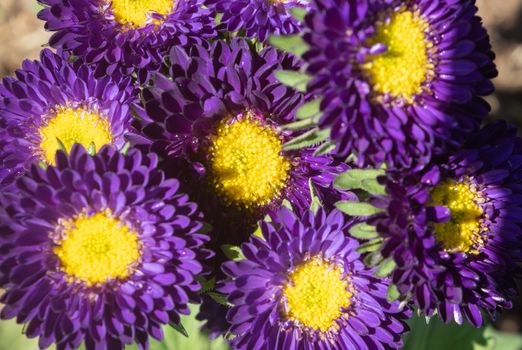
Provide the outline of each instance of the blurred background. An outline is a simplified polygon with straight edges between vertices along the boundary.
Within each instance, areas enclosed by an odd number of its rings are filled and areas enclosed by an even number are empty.
[[[499,75],[495,82],[497,89],[496,93],[487,99],[492,107],[492,114],[490,118],[503,118],[517,125],[522,132],[522,0],[476,0],[485,24],[489,31],[494,49],[497,55],[497,63],[499,71]],[[50,35],[44,31],[43,23],[35,17],[40,7],[35,0],[0,0],[0,77],[10,74],[19,67],[24,58],[37,58],[40,50],[48,40]],[[517,300],[514,309],[503,313],[495,325],[497,329],[514,334],[522,332],[522,300]],[[4,330],[1,337],[9,344]],[[0,341],[0,350],[8,350],[3,348]],[[512,347],[498,350],[512,350]]]

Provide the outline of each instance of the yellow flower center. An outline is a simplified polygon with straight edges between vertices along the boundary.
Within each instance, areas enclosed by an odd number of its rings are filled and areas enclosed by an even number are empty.
[[[151,23],[159,24],[150,17],[153,12],[163,16],[170,14],[173,10],[175,0],[109,0],[112,4],[111,9],[117,22],[124,25],[128,24],[128,25],[139,28]]]
[[[350,306],[353,293],[348,290],[349,284],[342,276],[342,271],[338,266],[318,257],[316,257],[299,266],[289,274],[289,283],[284,287],[283,291],[287,306],[287,316],[288,318],[314,330],[325,332],[338,329],[338,325],[335,321],[343,316],[343,310]]]
[[[61,235],[60,241],[54,248],[54,253],[59,257],[63,271],[67,274],[71,281],[79,280],[89,285],[106,282],[113,279],[124,279],[130,275],[141,254],[139,240],[136,233],[130,228],[112,216],[111,211],[107,210],[90,216],[83,213],[71,219],[61,220],[59,228]]]
[[[48,120],[46,124],[39,128],[40,140],[40,148],[39,152],[43,160],[50,164],[54,164],[56,151],[64,147],[67,152],[70,151],[74,143],[81,143],[86,149],[93,143],[97,150],[106,144],[112,143],[113,140],[108,120],[103,116],[85,109],[60,106],[56,108],[53,118]]]
[[[381,54],[367,56],[367,63],[363,64],[362,69],[374,91],[381,95],[388,94],[392,97],[402,99],[410,104],[414,97],[423,91],[423,84],[432,72],[433,64],[429,62],[428,50],[434,46],[425,34],[429,27],[427,22],[419,16],[418,12],[412,12],[405,8],[397,12],[393,13],[389,21],[379,23],[376,28],[376,34],[365,43],[370,46],[380,43],[387,46],[387,51]]]
[[[433,205],[446,206],[451,211],[451,218],[449,222],[435,224],[435,234],[437,241],[442,243],[445,250],[451,252],[460,252],[476,254],[483,243],[483,231],[486,230],[482,222],[483,211],[480,205],[484,200],[473,186],[465,182],[457,182],[449,180],[442,182],[433,189],[431,193]]]
[[[278,196],[285,185],[290,169],[290,163],[282,154],[282,141],[273,128],[261,124],[258,120],[250,116],[242,120],[232,122],[225,120],[219,124],[215,133],[211,138],[210,155],[210,164],[212,184],[217,192],[229,203],[237,204],[245,208],[259,207],[269,203]]]

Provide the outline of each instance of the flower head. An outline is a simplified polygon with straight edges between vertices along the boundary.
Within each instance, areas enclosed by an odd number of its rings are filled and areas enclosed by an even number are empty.
[[[189,313],[187,303],[199,301],[197,292],[200,287],[194,276],[203,272],[202,264],[211,254],[202,247],[209,237],[198,233],[203,225],[195,204],[188,201],[188,196],[178,191],[179,183],[174,179],[167,179],[157,167],[157,157],[151,154],[145,155],[136,150],[129,151],[127,155],[120,154],[111,147],[105,147],[95,156],[89,155],[81,145],[75,144],[68,157],[62,150],[56,154],[56,166],[50,166],[45,170],[36,165],[17,181],[17,194],[1,194],[0,199],[0,215],[2,234],[0,238],[0,288],[5,291],[1,299],[2,306],[1,319],[17,318],[17,322],[27,324],[26,333],[28,337],[39,337],[39,347],[45,349],[54,342],[64,349],[76,349],[84,341],[87,349],[109,348],[124,349],[125,345],[137,342],[142,350],[148,348],[149,336],[161,340],[163,336],[161,325],[180,322],[179,315]]]
[[[244,33],[246,37],[264,42],[268,40],[270,35],[286,35],[298,33],[301,29],[301,25],[292,15],[290,11],[292,7],[303,6],[304,1],[270,0],[206,0],[204,4],[210,8],[214,13],[221,14],[220,20],[221,24],[219,28],[225,31],[232,32],[240,31]]]
[[[389,173],[385,182],[388,193],[386,198],[375,199],[377,205],[385,209],[384,214],[379,214],[371,220],[383,237],[382,256],[394,258],[397,266],[391,277],[402,295],[413,300],[416,305],[427,314],[432,315],[436,309],[440,318],[447,322],[453,319],[460,324],[464,318],[477,327],[482,324],[481,308],[493,318],[497,310],[511,307],[511,299],[516,293],[515,277],[521,275],[517,263],[522,262],[520,221],[522,210],[520,203],[522,175],[521,161],[522,140],[516,136],[516,130],[503,123],[497,123],[486,127],[471,138],[460,151],[453,155],[436,159],[431,165],[421,172],[406,175],[399,173]]]
[[[143,144],[164,158],[164,168],[182,180],[205,213],[206,218],[214,228],[214,236],[222,244],[240,244],[254,231],[258,220],[287,200],[299,210],[310,207],[309,177],[322,200],[332,193],[331,183],[337,173],[347,167],[334,162],[329,156],[313,156],[314,147],[299,151],[286,151],[282,145],[297,133],[283,127],[295,120],[295,112],[304,101],[304,95],[281,84],[275,77],[274,72],[282,68],[290,69],[296,66],[294,59],[271,48],[265,49],[259,53],[253,52],[246,41],[238,39],[229,44],[217,40],[209,50],[198,45],[188,49],[174,47],[170,54],[170,76],[157,76],[154,86],[144,91],[144,110],[136,127],[142,131],[130,137],[137,144]]]
[[[39,0],[45,7],[39,14],[39,18],[46,21],[46,29],[56,32],[50,39],[50,46],[83,58],[87,63],[95,63],[100,75],[119,69],[129,74],[138,69],[138,79],[143,82],[147,80],[151,71],[158,69],[170,47],[177,45],[186,45],[190,43],[200,43],[206,38],[215,36],[212,20],[207,10],[202,8],[202,0],[152,0],[140,1],[118,0]]]
[[[296,69],[295,59],[269,48],[257,53],[252,51],[246,40],[238,39],[229,44],[218,40],[208,49],[199,45],[188,49],[174,47],[169,54],[170,68],[169,77],[157,75],[154,86],[144,90],[144,108],[136,125],[140,132],[130,136],[134,143],[159,154],[164,160],[161,166],[166,172],[179,179],[204,213],[206,220],[212,225],[211,246],[217,254],[212,264],[218,276],[221,262],[229,259],[222,253],[222,245],[239,245],[255,232],[258,221],[268,213],[288,203],[298,211],[309,209],[312,199],[310,187],[327,206],[335,202],[330,198],[350,195],[337,193],[331,185],[336,174],[345,170],[347,166],[334,161],[328,155],[314,156],[315,146],[297,151],[284,150],[283,144],[299,133],[283,127],[296,120],[296,111],[304,101],[304,95],[285,86],[275,79],[277,69]],[[209,316],[223,318],[224,313],[214,313],[220,308],[207,298],[201,317]],[[214,334],[225,331],[226,323],[212,320],[207,325],[217,328],[209,330]]]
[[[16,77],[5,77],[0,87],[0,187],[7,186],[28,167],[30,163],[39,161],[49,164],[54,164],[56,150],[63,149],[70,151],[73,143],[80,143],[86,148],[93,146],[96,150],[109,143],[121,149],[125,142],[122,136],[129,130],[131,117],[130,107],[135,98],[135,91],[130,78],[125,78],[117,74],[98,79],[94,78],[94,72],[86,65],[80,62],[70,63],[46,49],[42,51],[40,61],[25,61],[21,69],[16,72]]]
[[[409,314],[398,310],[398,303],[389,304],[386,300],[387,287],[384,282],[372,276],[373,271],[365,267],[356,251],[358,243],[346,235],[350,223],[345,222],[341,213],[335,210],[328,215],[321,209],[315,216],[310,210],[299,218],[287,209],[282,209],[272,216],[272,222],[261,224],[263,238],[255,236],[242,246],[245,260],[226,262],[222,270],[231,278],[221,283],[220,291],[228,295],[228,301],[233,305],[226,316],[231,324],[230,331],[234,336],[232,343],[236,349],[325,349],[329,348],[346,349],[400,348],[402,344],[401,335],[409,329],[402,320]]]
[[[321,107],[323,114],[319,124],[325,128],[331,128],[331,137],[337,142],[337,152],[339,156],[355,155],[360,166],[377,166],[386,161],[393,168],[420,168],[430,160],[432,155],[444,153],[446,149],[460,145],[469,133],[477,130],[483,117],[488,113],[489,107],[480,97],[493,92],[491,80],[496,74],[488,34],[482,26],[473,0],[459,1],[446,0],[435,2],[429,0],[395,1],[316,0],[305,20],[305,39],[310,47],[303,57],[307,64],[307,70],[314,78],[308,86],[310,92],[323,96]]]

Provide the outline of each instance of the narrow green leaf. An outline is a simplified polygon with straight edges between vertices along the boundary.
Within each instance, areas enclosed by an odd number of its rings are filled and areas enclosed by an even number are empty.
[[[331,141],[327,141],[318,147],[314,153],[314,156],[319,156],[331,153],[336,147],[335,143],[334,143]]]
[[[87,152],[92,156],[94,156],[96,153],[96,148],[94,142],[91,142],[88,147]]]
[[[259,237],[263,239],[264,238],[262,232],[261,227],[258,225],[256,229],[253,233],[253,235]]]
[[[387,291],[387,301],[391,303],[392,302],[396,300],[400,297],[400,294],[396,285],[394,284],[390,284]]]
[[[376,272],[375,271],[375,276],[383,278],[389,276],[396,266],[396,264],[393,258],[387,258],[380,263]]]
[[[217,15],[216,13],[215,20],[215,24],[217,25],[221,24],[222,16],[223,18],[224,13],[218,13]]]
[[[316,117],[320,115],[320,106],[322,99],[323,98],[318,98],[304,104],[297,110],[296,115],[297,119],[303,120],[304,119],[310,119]]]
[[[175,330],[184,336],[188,338],[189,336],[188,332],[186,330],[182,324],[180,322],[179,324],[171,323],[170,326]]]
[[[221,245],[221,249],[227,258],[228,258],[235,261],[244,259],[244,256],[242,252],[240,247],[232,245],[224,244],[225,245]]]
[[[375,179],[373,178],[371,179],[365,179],[361,181],[361,189],[362,189],[372,194],[377,195],[385,195],[386,193],[386,188]]]
[[[298,35],[272,35],[269,39],[269,43],[273,46],[279,49],[293,54],[300,57],[309,49],[309,47],[302,37]]]
[[[375,226],[369,225],[365,223],[361,223],[356,225],[355,225],[349,229],[349,231],[350,235],[356,238],[363,239],[369,239],[377,237],[377,232]]]
[[[293,88],[301,92],[306,92],[306,87],[309,81],[312,80],[312,77],[304,73],[296,71],[288,70],[280,70],[275,73],[278,80],[283,84]]]
[[[283,150],[287,151],[300,149],[312,146],[320,143],[328,138],[330,131],[326,129],[322,130],[315,128],[300,135],[294,138],[283,145]]]
[[[367,267],[372,267],[372,268],[380,264],[383,260],[383,258],[379,251],[375,251],[366,255],[365,259],[364,257],[364,262]]]
[[[131,143],[130,142],[126,142],[121,150],[121,153],[124,155],[126,155],[128,152],[131,146]]]
[[[322,204],[320,200],[316,190],[313,182],[311,178],[309,178],[309,187],[311,199],[311,203],[310,208],[311,209],[313,213],[317,213],[317,212],[322,206]]]
[[[378,169],[351,169],[337,176],[334,182],[334,186],[339,189],[345,190],[361,188],[363,184],[362,183],[363,181],[374,180],[379,176],[385,174],[384,170]],[[373,184],[369,183],[367,186],[371,186]]]
[[[382,212],[382,209],[374,207],[374,206],[368,203],[362,202],[342,201],[338,201],[335,205],[338,209],[347,214],[351,216],[370,216]]]
[[[48,167],[47,163],[44,162],[40,160],[39,162],[38,160],[38,163],[39,167],[45,170],[46,168],[47,170],[47,165]]]
[[[228,306],[232,306],[227,300],[225,295],[224,295],[220,293],[213,292],[209,292],[208,294],[213,300],[222,305]]]
[[[213,228],[212,225],[211,225],[207,223],[203,223],[202,227],[200,228],[199,233],[206,234],[210,233],[211,232]]]
[[[196,280],[201,284],[201,288],[199,292],[199,294],[203,294],[213,289],[215,286],[216,279],[214,275],[212,278],[207,280],[206,278],[200,275],[198,275],[197,277],[196,275]]]
[[[373,252],[378,250],[381,246],[383,242],[383,238],[380,238],[376,239],[360,245],[356,250],[360,253]]]
[[[304,19],[307,13],[307,11],[305,8],[299,7],[292,7],[290,11],[292,16],[301,22],[305,20]]]
[[[289,130],[295,130],[295,131],[307,129],[315,126],[316,124],[314,120],[312,119],[307,119],[303,120],[299,120],[299,121],[287,124],[281,126],[282,129]]]

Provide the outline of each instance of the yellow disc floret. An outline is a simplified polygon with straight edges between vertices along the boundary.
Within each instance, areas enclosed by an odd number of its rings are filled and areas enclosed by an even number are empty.
[[[399,98],[411,103],[414,96],[422,92],[423,84],[431,73],[434,66],[429,62],[428,50],[434,46],[425,34],[428,29],[428,23],[420,17],[418,13],[403,9],[392,14],[388,21],[379,23],[376,28],[376,34],[366,42],[369,47],[379,43],[387,46],[387,51],[381,54],[367,56],[367,61],[362,68],[374,91],[380,95],[387,94],[394,98]]]
[[[108,210],[89,216],[83,213],[71,219],[61,220],[59,226],[61,238],[54,248],[54,253],[59,257],[63,271],[67,274],[71,281],[79,280],[89,285],[106,282],[113,279],[124,279],[132,273],[133,266],[141,256],[140,245],[137,234],[130,228],[112,216],[111,212]]]
[[[40,148],[39,152],[42,159],[50,164],[54,164],[56,151],[64,147],[67,152],[70,151],[74,143],[81,143],[86,149],[93,143],[96,149],[100,149],[104,145],[112,143],[113,139],[110,129],[110,124],[106,118],[96,112],[92,112],[86,109],[59,106],[55,109],[52,117],[44,125],[39,128],[40,140]]]
[[[116,21],[124,25],[129,25],[135,27],[142,27],[150,23],[157,23],[149,16],[153,13],[156,13],[165,16],[169,14],[173,11],[174,4],[174,0],[111,0],[112,5],[111,8]]]
[[[479,203],[484,201],[480,194],[473,186],[466,182],[458,182],[447,180],[442,182],[433,189],[431,193],[433,205],[445,206],[450,210],[451,218],[448,222],[435,224],[435,235],[438,242],[441,242],[445,250],[451,252],[478,253],[478,249],[483,243],[483,231],[487,229],[482,224],[483,211]]]
[[[299,266],[289,274],[289,281],[283,290],[285,301],[286,299],[287,315],[288,319],[292,320],[297,322],[305,327],[318,331],[326,332],[338,329],[338,325],[335,321],[339,319],[343,316],[343,310],[349,307],[351,303],[352,292],[349,291],[349,282],[343,279],[342,270],[338,266],[318,257],[315,257]]]
[[[269,203],[278,196],[285,185],[291,164],[282,154],[282,142],[274,129],[269,126],[263,125],[253,117],[248,117],[244,119],[232,122],[225,120],[219,124],[215,133],[211,138],[211,145],[209,149],[212,184],[217,192],[228,202],[247,208],[259,207]]]

